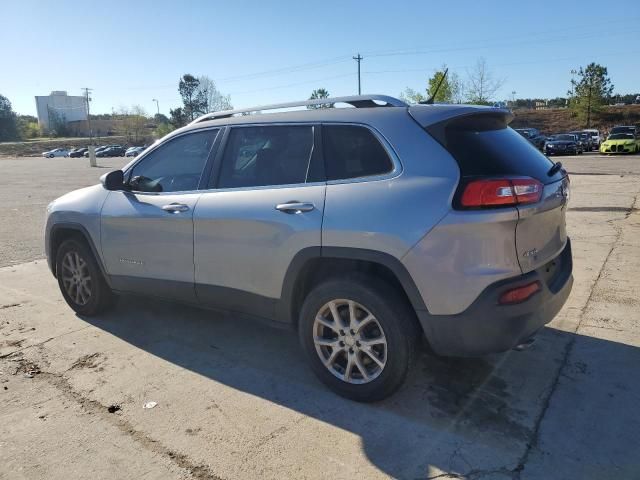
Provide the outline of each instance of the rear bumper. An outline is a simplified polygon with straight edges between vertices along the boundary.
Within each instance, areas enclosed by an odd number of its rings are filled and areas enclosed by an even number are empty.
[[[518,345],[532,336],[541,328],[552,320],[566,302],[573,285],[571,244],[568,239],[565,249],[554,259],[539,269],[520,276],[501,281],[488,286],[474,303],[463,312],[456,315],[432,315],[425,311],[417,311],[421,325],[432,348],[438,355],[455,356],[476,356],[507,351]],[[499,305],[498,300],[505,291],[537,281],[541,283],[542,289],[522,303],[511,305]]]

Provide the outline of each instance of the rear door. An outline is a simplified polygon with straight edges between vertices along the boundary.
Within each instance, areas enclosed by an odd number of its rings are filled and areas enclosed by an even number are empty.
[[[507,125],[507,112],[488,112],[451,120],[442,128],[428,128],[456,159],[461,171],[461,186],[470,179],[483,178],[531,178],[543,184],[540,200],[534,203],[525,205],[516,205],[519,215],[515,235],[515,247],[522,272],[526,273],[543,265],[558,255],[565,247],[567,240],[565,215],[569,189],[568,177],[563,169],[551,169],[555,165],[525,139]]]
[[[316,144],[317,127],[313,125],[230,126],[226,135],[224,150],[217,157],[209,190],[203,192],[194,212],[195,277],[197,297],[202,303],[268,318],[274,318],[276,302],[281,296],[284,277],[295,256],[307,248],[320,248],[326,184],[323,180],[321,156]]]

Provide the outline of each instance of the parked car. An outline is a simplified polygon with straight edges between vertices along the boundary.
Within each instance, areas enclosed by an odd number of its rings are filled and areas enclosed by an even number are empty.
[[[593,147],[597,150],[599,149],[601,142],[601,136],[600,132],[596,129],[585,129],[583,131],[591,135],[592,143]]]
[[[532,128],[520,128],[515,130],[530,141],[534,146],[540,150],[542,150],[546,141],[546,137],[540,133],[538,129]]]
[[[131,147],[126,150],[125,155],[127,157],[135,157],[143,151],[147,147]]]
[[[88,150],[88,148],[78,148],[71,150],[69,153],[69,157],[75,158],[79,157],[83,157],[84,155]]]
[[[125,155],[125,149],[120,146],[110,146],[104,149],[103,149],[96,153],[96,157],[120,157]]]
[[[403,383],[423,335],[439,355],[474,356],[526,347],[563,306],[572,287],[572,253],[564,222],[570,181],[561,164],[552,162],[507,125],[512,117],[508,110],[466,105],[411,105],[391,97],[370,95],[305,101],[204,115],[150,147],[125,168],[102,175],[101,184],[60,197],[48,206],[45,239],[48,262],[68,305],[82,316],[95,315],[111,306],[116,292],[145,294],[232,311],[294,326],[311,368],[321,380],[340,395],[360,401],[375,401],[390,395]],[[269,114],[270,110],[329,103],[356,107],[311,109]]]
[[[614,133],[609,135],[605,142],[602,143],[600,147],[600,153],[605,153],[609,154],[614,153],[636,153],[640,152],[640,140],[634,133],[628,133],[622,132],[620,133]]]
[[[63,157],[68,157],[69,155],[69,150],[64,148],[57,148],[42,153],[42,156],[46,158]]]
[[[615,126],[610,130],[609,135],[615,134],[618,133],[630,133],[634,135],[638,133],[637,127],[633,126]]]
[[[544,148],[544,153],[549,156],[552,155],[575,155],[582,154],[584,150],[582,144],[575,134],[554,134],[546,142]]]
[[[589,133],[582,131],[573,131],[568,133],[576,135],[580,144],[582,145],[584,151],[589,152],[593,150],[593,141],[592,137]]]
[[[105,145],[104,146],[100,146],[95,148],[95,151],[96,155],[103,150],[109,147]],[[87,150],[84,154],[85,157],[89,157],[89,151]]]

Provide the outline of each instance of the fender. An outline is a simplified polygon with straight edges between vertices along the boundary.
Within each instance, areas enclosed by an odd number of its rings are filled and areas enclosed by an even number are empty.
[[[65,230],[73,230],[81,235],[85,239],[91,250],[105,280],[111,289],[112,286],[110,278],[105,269],[100,255],[89,233],[85,227],[78,223],[63,222],[52,225],[49,234],[49,238],[46,252],[50,268],[55,278],[56,275],[55,266],[55,253],[53,249],[54,244],[53,240],[56,236],[57,231],[64,229]]]
[[[292,260],[285,276],[280,299],[276,309],[278,318],[294,324],[297,319],[293,318],[292,305],[294,298],[295,287],[298,281],[300,274],[307,263],[315,258],[329,259],[333,258],[337,259],[360,260],[381,265],[390,270],[399,281],[413,307],[417,311],[428,311],[423,299],[413,280],[403,264],[396,258],[389,254],[372,250],[347,247],[308,247],[297,253]]]

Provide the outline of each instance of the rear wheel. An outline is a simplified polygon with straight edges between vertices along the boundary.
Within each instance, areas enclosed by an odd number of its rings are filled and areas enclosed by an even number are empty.
[[[58,250],[56,256],[56,274],[59,286],[65,300],[73,310],[82,315],[95,315],[114,305],[115,297],[104,279],[92,252],[84,241],[74,238],[63,241]]]
[[[351,279],[330,280],[319,285],[309,293],[302,307],[299,325],[300,341],[311,367],[320,380],[341,396],[357,401],[368,402],[380,400],[394,393],[403,382],[414,358],[421,333],[416,323],[415,317],[408,304],[391,286],[368,277],[355,277]]]

